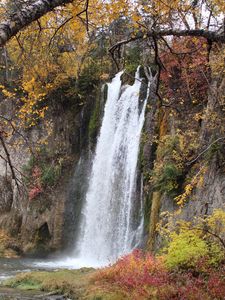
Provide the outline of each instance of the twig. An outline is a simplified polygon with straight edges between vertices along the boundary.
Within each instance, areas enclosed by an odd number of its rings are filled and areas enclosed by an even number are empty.
[[[27,179],[28,179],[30,178],[25,175],[19,170],[14,166],[13,167],[15,170],[16,171],[22,176]],[[2,159],[7,163],[8,163],[7,159],[3,156],[0,154],[0,158]],[[21,181],[17,178],[18,181],[22,184],[23,184],[22,181]]]
[[[203,228],[193,227],[188,229],[192,230],[196,230],[201,231],[205,233],[207,233],[211,235],[212,235],[218,239],[219,239],[219,240],[225,249],[225,243],[223,239],[218,235],[215,233],[211,231],[206,228]]]
[[[73,16],[69,18],[60,25],[55,31],[49,42],[49,45],[48,46],[50,47],[53,40],[59,30],[64,26],[72,19],[73,19]]]
[[[192,161],[188,162],[187,163],[186,165],[188,166],[195,162],[197,160],[208,150],[209,150],[209,149],[212,145],[216,143],[220,140],[221,140],[225,139],[225,137],[221,137],[219,138],[214,141],[205,149],[194,159]]]
[[[170,51],[171,53],[178,56],[181,55],[185,55],[194,54],[192,53],[196,52],[201,49],[201,46],[196,49],[190,50],[192,51],[182,52],[175,52],[170,46],[164,37],[159,38],[165,43],[167,47]]]
[[[85,23],[87,31],[88,33],[89,31],[89,21],[88,14],[89,0],[86,0],[86,4],[84,10],[80,12],[76,15],[78,17],[83,21],[82,17],[80,17],[84,12],[86,16],[86,21]]]
[[[20,192],[20,186],[19,188],[18,180],[14,171],[14,170],[11,160],[10,155],[6,146],[5,142],[3,138],[2,133],[0,133],[0,140],[2,145],[7,158],[7,161],[9,165],[11,171],[12,177],[12,179],[14,179],[19,192]]]
[[[32,154],[33,154],[33,151],[29,143],[27,138],[20,132],[17,130],[13,123],[11,119],[9,119],[6,117],[2,115],[0,115],[0,118],[8,122],[12,128],[13,130],[12,134],[14,134],[14,132],[16,133],[23,138]]]

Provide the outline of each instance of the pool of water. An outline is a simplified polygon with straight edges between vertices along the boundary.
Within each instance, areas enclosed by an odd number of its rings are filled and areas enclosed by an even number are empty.
[[[83,267],[92,267],[96,268],[104,266],[96,262],[85,260],[85,261],[78,258],[68,257],[54,257],[46,259],[37,259],[15,258],[17,259],[11,258],[0,258],[0,282],[1,282],[9,278],[14,276],[19,273],[24,272],[47,270],[48,271],[54,271],[60,269],[79,269]],[[109,262],[105,262],[104,265],[111,263]]]
[[[13,276],[21,272],[28,272],[32,270],[36,269],[36,267],[32,265],[34,261],[29,259],[24,259],[4,258],[0,258],[0,282]]]
[[[69,298],[62,295],[57,295],[50,293],[50,296],[47,292],[35,291],[30,291],[8,288],[1,285],[4,281],[12,277],[21,272],[41,271],[45,270],[52,271],[60,269],[60,267],[66,269],[77,269],[76,264],[72,265],[66,264],[67,265],[60,264],[60,266],[57,265],[58,259],[47,260],[33,259],[28,259],[0,258],[0,299],[9,300],[35,300],[33,299],[42,300],[47,300],[45,299],[54,300],[70,300]]]

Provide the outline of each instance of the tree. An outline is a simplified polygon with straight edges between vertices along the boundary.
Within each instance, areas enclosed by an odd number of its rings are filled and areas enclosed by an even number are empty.
[[[136,41],[146,43],[155,58],[155,62],[158,67],[158,81],[156,93],[162,105],[169,107],[168,103],[164,103],[158,90],[160,78],[166,78],[165,72],[167,60],[162,58],[165,51],[174,52],[183,52],[182,48],[179,44],[179,38],[192,39],[196,38],[207,47],[202,53],[210,52],[214,44],[219,46],[225,42],[222,13],[224,6],[222,1],[203,0],[193,1],[179,1],[159,0],[147,1],[117,0],[113,1],[91,0],[81,1],[73,0],[18,0],[16,6],[14,1],[8,0],[2,4],[0,24],[0,43],[5,53],[6,61],[5,78],[9,78],[8,72],[10,62],[18,73],[17,84],[20,91],[19,102],[19,115],[24,125],[33,126],[39,117],[44,118],[46,106],[44,100],[48,93],[71,79],[76,80],[84,67],[93,63],[89,57],[91,52],[96,48],[99,32],[111,33],[112,24],[122,19],[127,25],[128,29],[114,39],[108,39],[107,44],[114,61],[117,61],[127,44]],[[3,86],[0,89],[8,99],[16,94]],[[186,85],[196,81],[190,81],[184,73],[183,77],[186,81]],[[171,40],[167,36],[177,37],[177,42]],[[183,61],[189,69],[189,59]],[[104,59],[101,58],[100,68]]]
[[[3,46],[10,38],[14,36],[21,30],[32,23],[32,22],[37,20],[42,16],[51,11],[55,8],[62,5],[72,2],[72,0],[47,0],[49,1],[43,0],[38,0],[31,4],[26,5],[16,12],[11,16],[10,16],[4,21],[0,24],[0,46]]]
[[[158,38],[169,35],[176,36],[190,36],[203,37],[213,42],[225,42],[225,38],[223,29],[222,27],[222,32],[210,31],[209,29],[212,16],[221,12],[225,5],[219,1],[215,4],[210,1],[189,1],[181,2],[177,1],[173,3],[169,1],[162,2],[158,0],[156,1],[151,1],[151,4],[139,3],[138,4],[144,13],[143,15],[151,18],[152,21],[151,28],[147,27],[145,19],[142,24],[139,19],[142,21],[142,16],[134,14],[134,20],[137,20],[140,25],[147,31],[129,39],[120,42],[111,49],[111,51],[116,47],[134,40],[141,39],[148,37],[153,37]],[[24,6],[0,24],[0,46],[3,46],[11,37],[15,36],[18,32],[57,7],[74,2],[76,6],[76,1],[70,0],[39,0]],[[200,6],[199,2],[201,2],[201,7],[204,3],[209,12],[209,15],[206,28],[200,28],[200,21],[201,17],[200,10]],[[192,17],[194,19],[195,29],[191,29],[187,21],[188,11],[191,11]],[[187,29],[182,30],[174,28],[174,24],[179,18]],[[86,13],[88,9],[89,1],[86,1]],[[170,28],[163,28],[163,25],[168,25],[170,23]],[[109,9],[113,7],[113,3],[109,3]],[[157,25],[161,24],[161,28]]]

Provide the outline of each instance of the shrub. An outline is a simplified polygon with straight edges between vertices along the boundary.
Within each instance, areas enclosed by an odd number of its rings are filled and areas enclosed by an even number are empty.
[[[25,176],[25,182],[28,186],[28,190],[29,200],[33,200],[45,190],[45,188],[54,186],[59,178],[61,174],[62,164],[63,159],[56,159],[48,150],[45,146],[42,146],[36,154],[36,156],[31,156],[27,164],[23,166],[23,171]]]
[[[35,198],[40,194],[43,192],[42,186],[41,183],[41,173],[42,175],[41,169],[37,166],[35,165],[32,170],[31,179],[32,177],[32,182],[29,187],[29,193],[28,191],[29,199],[29,200],[33,200]]]
[[[184,155],[182,144],[183,138],[179,135],[171,136],[167,135],[162,138],[159,144],[157,151],[157,158],[152,175],[151,181],[155,189],[161,192],[166,192],[169,196],[173,196],[177,195],[177,192],[179,188],[179,183],[183,173],[184,168],[183,165],[184,160],[183,153]]]
[[[225,259],[225,212],[221,209],[217,209],[210,215],[208,217],[204,216],[204,218],[199,217],[192,220],[192,223],[177,219],[177,215],[167,213],[166,216],[169,220],[166,224],[162,219],[158,226],[158,230],[162,238],[166,241],[166,246],[162,249],[162,253],[165,253],[166,264],[169,269],[178,268],[193,268],[199,271],[212,266],[218,267]]]
[[[35,186],[31,188],[28,193],[29,199],[30,200],[32,200],[42,193],[43,191],[41,186]]]
[[[160,173],[157,182],[156,180],[155,188],[161,191],[161,192],[165,192],[168,194],[169,194],[174,191],[177,190],[178,186],[178,180],[179,178],[182,174],[181,170],[174,164],[172,163],[166,163],[161,170],[161,175]]]
[[[169,244],[167,249],[166,260],[166,264],[170,270],[177,267],[187,268],[194,267],[200,258],[204,257],[208,255],[208,248],[206,242],[200,237],[198,232],[186,230],[183,230],[179,233],[173,232],[170,236],[171,240]]]
[[[45,186],[54,186],[54,185],[59,177],[61,171],[60,166],[56,165],[57,166],[51,165],[44,165],[42,166],[41,183]]]
[[[139,250],[135,250],[130,254],[123,257],[118,260],[116,264],[99,271],[95,277],[95,280],[99,281],[103,281],[104,283],[116,285],[125,290],[128,295],[138,295],[144,297],[153,293],[153,294],[168,282],[168,273],[161,259],[153,257],[151,254],[147,253],[145,254]],[[150,292],[149,287],[152,287]],[[136,299],[142,299],[141,297]]]
[[[141,300],[151,299],[160,300],[167,300],[171,299],[176,300],[197,300],[201,299],[210,300],[220,300],[224,299],[225,293],[225,281],[222,268],[216,268],[208,267],[204,274],[198,273],[194,273],[192,269],[182,270],[169,270],[166,266],[167,261],[162,257],[155,257],[149,253],[144,253],[139,250],[135,250],[130,254],[125,256],[118,260],[115,264],[98,271],[93,277],[93,283],[96,288],[104,291],[110,293],[114,291],[118,291],[125,294],[125,299],[132,300],[136,299]],[[191,252],[196,258],[196,247],[200,245],[199,252],[206,249],[199,237],[193,236],[195,237],[191,237],[192,248]],[[204,259],[200,263],[205,264]],[[190,239],[190,237],[184,239]],[[107,299],[103,297],[102,299]]]

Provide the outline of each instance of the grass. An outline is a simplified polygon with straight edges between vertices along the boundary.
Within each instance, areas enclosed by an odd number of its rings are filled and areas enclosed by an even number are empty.
[[[24,289],[33,289],[37,290],[37,289],[45,291],[52,291],[56,290],[60,293],[66,293],[72,296],[76,291],[76,294],[82,294],[88,284],[89,280],[89,274],[93,272],[92,270],[88,269],[83,269],[79,270],[62,270],[49,272],[45,271],[39,271],[24,273],[18,275],[12,279],[6,281],[5,285],[15,288]]]
[[[149,299],[160,300],[167,300],[171,299],[176,300],[184,299],[189,300],[197,300],[201,299],[208,300],[223,300],[225,296],[225,282],[223,264],[217,267],[207,265],[206,257],[198,261],[195,265],[195,269],[192,267],[168,269],[165,264],[165,257],[154,257],[152,254],[143,252],[140,250],[136,250],[131,253],[121,258],[113,265],[98,270],[87,268],[76,270],[38,271],[20,274],[4,283],[5,287],[14,288],[21,291],[52,292],[56,294],[64,295],[74,300],[145,300]]]
[[[64,294],[72,299],[93,300],[122,300],[126,299],[122,293],[118,291],[110,291],[95,285],[93,279],[93,275],[96,271],[90,268],[85,268],[77,270],[69,270],[47,271],[38,271],[26,273],[19,274],[13,278],[8,280],[4,282],[4,286],[24,290],[33,290],[50,292],[54,291],[59,294]]]

